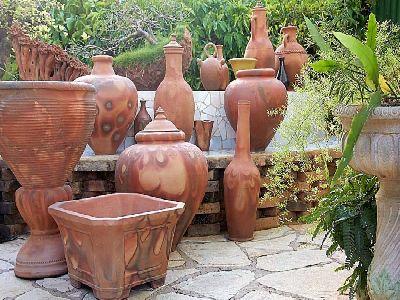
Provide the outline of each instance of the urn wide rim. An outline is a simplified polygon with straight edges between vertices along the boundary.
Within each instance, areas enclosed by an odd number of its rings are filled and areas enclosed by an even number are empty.
[[[95,87],[91,84],[80,82],[51,81],[4,81],[0,83],[0,90],[33,89],[45,89],[50,90],[71,91],[87,91],[94,92],[96,91]]]
[[[237,71],[236,76],[237,78],[250,77],[271,77],[275,78],[275,70],[271,68],[262,68],[260,69],[253,69],[241,70]]]

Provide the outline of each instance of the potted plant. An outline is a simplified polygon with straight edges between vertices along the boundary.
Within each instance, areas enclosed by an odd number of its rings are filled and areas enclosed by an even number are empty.
[[[333,33],[339,43],[332,47],[327,43],[310,20],[306,19],[307,25],[314,40],[321,50],[321,59],[311,65],[314,70],[329,76],[339,75],[337,85],[343,87],[347,85],[351,87],[347,89],[339,89],[332,95],[343,103],[337,109],[335,113],[340,120],[344,133],[342,141],[343,155],[336,172],[331,182],[333,188],[343,173],[347,165],[360,172],[378,177],[380,186],[377,196],[377,224],[376,241],[373,259],[368,272],[368,292],[371,299],[400,299],[400,179],[400,149],[399,145],[400,135],[400,103],[397,96],[399,90],[397,81],[399,77],[386,81],[381,73],[380,60],[376,52],[378,23],[372,13],[369,19],[365,43],[352,36],[337,32]],[[338,59],[338,53],[352,59]],[[344,79],[347,84],[341,84]]]

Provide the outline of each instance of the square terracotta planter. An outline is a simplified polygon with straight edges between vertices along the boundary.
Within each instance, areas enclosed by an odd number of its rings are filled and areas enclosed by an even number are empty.
[[[49,212],[56,221],[60,230],[64,246],[69,275],[73,286],[79,288],[82,283],[92,288],[95,296],[100,299],[120,299],[127,298],[132,287],[148,282],[155,288],[164,284],[168,261],[177,221],[184,210],[184,204],[139,194],[126,194],[120,193],[73,201],[57,203],[49,207]]]

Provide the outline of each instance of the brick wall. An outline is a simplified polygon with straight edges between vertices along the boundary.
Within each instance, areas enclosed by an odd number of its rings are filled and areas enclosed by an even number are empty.
[[[208,154],[207,159],[209,168],[207,189],[204,199],[187,233],[190,236],[198,236],[216,234],[227,229],[224,214],[223,191],[223,176],[224,170],[232,159],[232,154],[226,153],[218,154]],[[72,188],[74,195],[74,199],[86,198],[115,192],[114,170],[118,156],[98,156],[82,157],[68,181]],[[257,213],[257,230],[272,228],[279,226],[282,219],[281,212],[277,206],[283,201],[287,201],[287,209],[286,216],[294,220],[316,204],[305,200],[310,187],[307,178],[312,175],[296,171],[293,175],[296,180],[295,185],[279,197],[274,197],[260,201]],[[15,192],[20,186],[18,182],[8,167],[1,161],[0,165],[1,169],[0,186],[1,197],[0,202],[0,242],[12,239],[28,230],[24,223],[15,205]],[[271,165],[271,153],[263,152],[252,154],[252,158],[259,169],[264,176]],[[333,161],[330,166],[331,172],[336,168]],[[263,183],[268,184],[268,178],[262,176]],[[260,199],[265,192],[265,188],[261,188]],[[321,182],[317,179],[313,184],[318,186]],[[334,153],[334,157],[338,159],[339,155]],[[296,194],[297,201],[292,200]],[[323,194],[323,189],[319,189]]]

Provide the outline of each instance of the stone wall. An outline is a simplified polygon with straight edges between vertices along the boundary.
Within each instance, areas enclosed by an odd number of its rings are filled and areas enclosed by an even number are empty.
[[[187,232],[188,236],[200,236],[220,233],[226,229],[223,199],[223,173],[233,156],[232,152],[220,152],[215,154],[211,152],[206,154],[208,163],[209,171],[208,185],[206,193],[200,208]],[[74,199],[86,198],[115,192],[114,170],[118,156],[83,156],[68,181],[73,190]],[[310,184],[307,179],[311,174],[296,172],[293,176],[297,179],[295,185],[280,197],[275,197],[260,201],[257,213],[257,230],[272,228],[280,225],[281,212],[278,208],[279,203],[287,201],[288,216],[294,221],[316,203],[304,200],[310,188]],[[0,242],[12,239],[28,230],[19,214],[15,204],[15,192],[20,186],[10,169],[1,160],[0,195]],[[252,158],[262,174],[262,180],[264,184],[268,184],[268,178],[264,177],[271,164],[271,152],[253,153]],[[331,162],[330,167],[330,174],[335,171],[335,162]],[[319,187],[321,182],[317,180],[311,184],[315,187]],[[298,201],[291,200],[294,194],[297,194]],[[332,152],[335,158],[339,157],[338,153]],[[262,188],[260,198],[266,190]],[[310,156],[316,153],[310,152]]]

